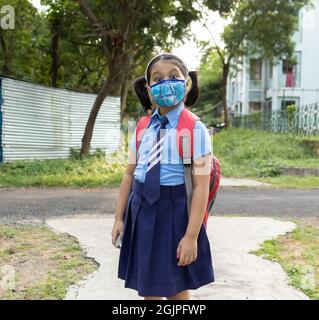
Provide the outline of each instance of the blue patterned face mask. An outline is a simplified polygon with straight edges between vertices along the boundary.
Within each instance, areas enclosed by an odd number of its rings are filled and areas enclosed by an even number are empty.
[[[184,99],[186,89],[185,80],[177,79],[169,79],[167,80],[162,80],[150,86],[149,85],[151,95],[153,99],[156,104],[162,107],[167,107],[174,106],[180,103]]]

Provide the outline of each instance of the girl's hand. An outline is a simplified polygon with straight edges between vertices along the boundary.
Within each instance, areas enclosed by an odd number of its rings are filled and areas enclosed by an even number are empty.
[[[124,221],[121,219],[115,219],[115,220],[111,235],[112,235],[112,243],[115,248],[116,246],[116,240],[119,234],[120,234],[123,239],[124,227]]]
[[[177,259],[179,259],[178,266],[185,266],[191,263],[197,259],[197,239],[189,237],[190,236],[185,235],[180,241],[177,250]]]

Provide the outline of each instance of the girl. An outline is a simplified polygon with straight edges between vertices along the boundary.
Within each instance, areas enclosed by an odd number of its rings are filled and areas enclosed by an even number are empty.
[[[176,56],[165,52],[152,58],[146,69],[145,76],[137,79],[134,84],[135,91],[145,110],[151,106],[155,106],[149,125],[143,136],[138,149],[138,160],[136,165],[136,130],[130,142],[130,153],[128,165],[120,187],[119,197],[112,234],[112,242],[114,246],[119,235],[122,239],[118,270],[118,278],[125,280],[125,287],[135,289],[145,300],[164,299],[181,300],[190,299],[189,289],[195,289],[215,281],[210,246],[205,227],[202,223],[208,197],[210,168],[200,174],[196,174],[196,170],[203,167],[203,163],[210,163],[211,143],[210,136],[204,124],[197,120],[194,132],[193,189],[190,211],[188,215],[183,163],[179,156],[176,140],[176,131],[179,115],[185,106],[193,106],[199,95],[197,72],[189,72],[184,62]]]

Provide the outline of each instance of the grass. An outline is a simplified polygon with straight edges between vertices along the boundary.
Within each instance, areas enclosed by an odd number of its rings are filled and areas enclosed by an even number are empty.
[[[220,159],[222,174],[226,176],[244,178],[251,178],[270,183],[278,187],[288,187],[319,188],[319,177],[281,176],[282,167],[300,167],[319,168],[319,157],[315,155],[312,149],[303,143],[301,138],[297,136],[245,129],[231,128],[214,135],[213,144],[213,152]]]
[[[305,220],[294,221],[298,225],[295,230],[287,234],[280,236],[273,240],[265,241],[260,249],[250,252],[262,257],[279,263],[287,273],[290,280],[290,284],[302,291],[312,299],[319,300],[319,223],[317,218],[312,221]]]
[[[69,286],[78,282],[85,276],[97,269],[97,264],[93,260],[86,257],[77,240],[72,236],[65,234],[56,234],[52,230],[45,226],[17,225],[12,226],[4,225],[0,225],[0,240],[1,244],[0,253],[0,300],[7,299],[32,300],[37,299],[63,299]]]
[[[282,166],[319,168],[319,157],[314,154],[311,148],[303,143],[301,137],[296,136],[244,129],[231,128],[214,135],[213,144],[213,152],[220,159],[222,174],[225,176],[256,179],[261,181],[271,183],[274,187],[301,188],[319,188],[319,177],[281,176]],[[115,154],[109,158],[105,158],[105,154],[99,150],[83,159],[79,158],[79,151],[72,150],[70,159],[19,161],[14,161],[10,163],[4,163],[0,165],[0,187],[68,187],[72,188],[106,186],[119,186],[127,163],[126,157],[119,157]],[[127,136],[124,143],[127,144]]]
[[[270,183],[273,187],[280,188],[300,188],[311,189],[315,189],[319,188],[319,177],[317,176],[309,176],[305,177],[293,176],[276,176],[278,177],[273,177],[257,178],[256,180],[263,182]]]
[[[310,135],[308,136],[300,137],[300,140],[315,141],[319,141],[319,136],[316,136]]]
[[[119,185],[121,181],[125,168],[125,163],[120,159],[116,162],[111,158],[107,161],[103,153],[98,152],[80,160],[77,156],[66,159],[39,160],[27,161],[14,161],[10,163],[4,163],[0,165],[0,187],[58,187],[62,186],[67,187],[83,187],[112,186]]]

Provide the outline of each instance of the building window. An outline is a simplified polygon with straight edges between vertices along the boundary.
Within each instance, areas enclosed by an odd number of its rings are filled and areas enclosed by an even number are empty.
[[[262,74],[262,59],[250,59],[250,80],[261,80]]]
[[[294,52],[295,60],[293,61],[286,59],[282,61],[282,72],[280,76],[280,86],[283,87],[300,87],[301,69],[301,53],[300,51],[296,51]]]
[[[283,74],[287,74],[293,71],[294,70],[294,66],[295,66],[293,63],[286,59],[284,60],[283,61],[282,66],[282,70]]]
[[[261,102],[251,102],[253,101],[249,102],[249,112],[251,113],[256,112],[260,112],[261,110]]]
[[[296,83],[296,64],[291,63],[290,61],[285,59],[284,61],[283,59],[282,70],[283,74],[286,75],[285,87],[295,87]]]
[[[282,101],[281,102],[281,110],[286,110],[287,106],[292,105],[292,104],[296,105],[296,100],[284,100]]]
[[[272,100],[267,100],[265,104],[264,105],[264,110],[262,111],[267,112],[271,112],[272,110]]]

